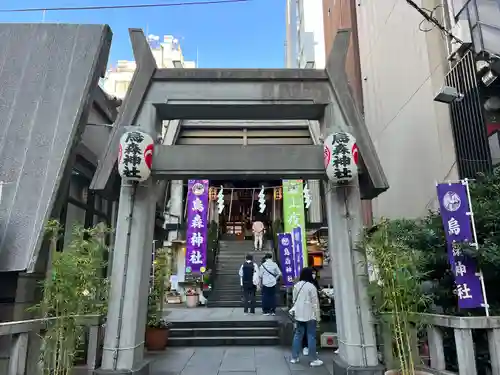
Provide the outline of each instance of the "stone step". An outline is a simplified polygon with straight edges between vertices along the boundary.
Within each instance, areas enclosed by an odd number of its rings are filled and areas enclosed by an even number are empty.
[[[169,337],[168,346],[175,347],[183,347],[212,346],[274,346],[280,344],[280,338],[276,336],[250,336],[248,337],[181,337],[183,338],[175,337]]]
[[[209,307],[230,307],[235,308],[239,307],[243,308],[243,302],[239,299],[223,301],[213,300],[211,302],[210,298],[207,303],[208,308]],[[256,299],[256,307],[260,307],[262,306],[261,301],[260,299]],[[281,302],[281,300],[277,299],[276,300],[278,308],[280,306],[284,306],[284,303]]]
[[[207,305],[209,308],[212,307],[220,307],[243,308],[243,303],[241,300],[225,301],[212,301],[208,300]],[[256,308],[261,308],[262,306],[261,301],[256,301]]]
[[[244,328],[256,328],[279,327],[279,322],[276,318],[276,320],[267,319],[263,320],[257,319],[250,319],[248,320],[208,320],[186,321],[176,321],[172,322],[171,329],[181,329],[185,328],[196,329],[224,328],[231,328],[235,329]]]
[[[182,337],[186,338],[191,337],[255,337],[275,337],[279,336],[279,327],[217,327],[213,328],[170,328],[170,337]]]

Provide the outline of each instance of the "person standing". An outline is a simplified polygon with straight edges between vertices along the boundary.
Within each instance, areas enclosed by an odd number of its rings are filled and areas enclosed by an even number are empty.
[[[256,263],[253,262],[253,256],[250,254],[248,254],[244,263],[239,269],[240,283],[243,292],[244,312],[246,315],[249,311],[251,314],[255,314],[256,296],[256,292],[260,281],[259,274],[259,269]]]
[[[252,226],[252,230],[254,237],[254,247],[256,251],[262,251],[263,249],[263,240],[265,229],[265,227],[262,221],[258,220],[254,221]]]
[[[303,356],[308,356],[309,353],[307,333],[307,327],[306,325],[305,330],[305,331],[302,342],[303,352]],[[318,299],[320,302],[320,288],[317,277],[317,270],[313,268],[312,269],[312,276],[313,280],[312,282],[313,284],[316,288],[318,295]]]
[[[320,366],[324,363],[318,358],[316,348],[316,330],[317,324],[320,320],[320,309],[317,289],[314,285],[313,272],[311,268],[306,267],[301,272],[299,280],[295,285],[293,291],[293,299],[294,303],[289,313],[294,316],[296,326],[293,340],[292,349],[291,363],[298,363],[300,352],[302,345],[302,339],[307,329],[308,347],[309,356],[311,359],[310,366],[315,367]]]
[[[276,290],[277,282],[282,273],[277,264],[273,261],[271,253],[265,255],[265,259],[260,268],[260,275],[262,286],[262,309],[264,315],[276,315]]]

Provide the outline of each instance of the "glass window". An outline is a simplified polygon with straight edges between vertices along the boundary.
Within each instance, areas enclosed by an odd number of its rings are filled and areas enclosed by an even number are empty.
[[[500,0],[476,0],[475,2],[477,5],[477,17],[481,23],[494,27],[500,27]]]
[[[500,163],[500,133],[497,131],[490,135],[488,141],[489,139],[489,144],[492,161],[492,164],[496,166]]]
[[[470,0],[452,0],[451,3],[453,14],[456,18],[460,13],[464,7]]]
[[[66,248],[70,243],[72,239],[72,232],[75,225],[85,225],[85,219],[86,211],[83,209],[73,204],[68,202],[67,208],[64,237],[64,248]]]
[[[69,195],[72,198],[78,201],[83,203],[87,203],[89,182],[88,180],[76,171],[73,171],[70,182]]]
[[[472,1],[471,1],[467,7],[470,24],[471,29],[472,28],[477,24],[478,20],[478,15],[477,11],[476,2]]]
[[[482,24],[477,26],[474,31],[478,29],[481,35],[483,46],[482,50],[495,54],[500,52],[500,30],[496,28],[491,27],[487,25]]]
[[[103,211],[102,206],[102,198],[98,195],[96,194],[94,197],[94,206],[96,211],[100,211],[101,212]]]

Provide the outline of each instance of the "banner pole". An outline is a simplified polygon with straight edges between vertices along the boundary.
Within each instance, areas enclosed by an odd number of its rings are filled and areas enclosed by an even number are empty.
[[[257,189],[253,188],[252,191],[251,205],[250,216],[250,220],[252,224],[253,222],[253,212],[254,200],[255,190]]]
[[[474,243],[472,245],[479,251],[479,246],[478,242],[476,229],[473,211],[472,207],[472,203],[470,191],[469,186],[469,181],[466,177],[462,182],[466,186],[467,197],[469,205],[469,213],[472,230],[473,235],[474,239]],[[486,292],[483,274],[481,270],[477,274],[480,280],[481,287],[483,296],[484,307],[486,316],[489,317],[489,305],[488,305]]]
[[[231,189],[231,193],[229,209],[228,216],[229,221],[231,221],[231,215],[233,200],[233,189]]]

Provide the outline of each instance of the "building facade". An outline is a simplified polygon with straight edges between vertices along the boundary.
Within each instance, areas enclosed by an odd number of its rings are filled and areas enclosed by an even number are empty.
[[[153,35],[148,35],[148,41],[157,64],[158,68],[196,68],[196,62],[185,60],[179,41],[171,35],[165,35],[161,43],[159,36]],[[136,68],[136,61],[118,60],[115,66],[111,67],[107,72],[101,83],[103,88],[106,92],[115,96],[121,99],[125,97],[134,72]]]
[[[498,77],[499,65],[495,57],[500,54],[500,8],[494,0],[484,2],[456,0],[443,1],[425,0],[417,4],[437,21],[438,26],[426,19],[406,1],[389,0],[382,4],[358,0],[323,0],[323,21],[325,29],[325,48],[328,54],[338,29],[352,29],[351,44],[346,63],[346,72],[353,95],[364,114],[366,123],[389,181],[390,189],[373,201],[373,216],[378,217],[419,217],[435,206],[435,182],[475,177],[478,172],[487,172],[500,161],[499,131],[500,125],[500,99]],[[437,95],[448,87],[456,90],[460,96],[459,100],[443,104]]]
[[[287,68],[312,68],[323,69],[325,66],[326,57],[324,46],[323,9],[322,0],[287,0],[286,7],[286,39],[285,59]]]
[[[323,0],[323,11],[325,30],[325,49],[329,51],[338,29],[351,29],[351,43],[346,64],[346,72],[353,95],[359,105],[389,181],[390,189],[372,202],[373,216],[394,218],[401,217],[418,217],[424,215],[434,204],[436,182],[457,178],[454,146],[448,107],[433,101],[435,94],[443,84],[448,69],[446,42],[438,29],[425,24],[421,15],[403,1],[389,0],[382,4],[357,0]],[[427,9],[439,8],[441,1],[424,1],[422,6]]]
[[[449,104],[454,139],[456,148],[457,164],[458,173],[461,178],[474,178],[478,172],[488,172],[499,163],[500,149],[499,143],[500,115],[500,84],[498,78],[500,70],[500,5],[497,1],[480,1],[472,0],[464,1],[448,0],[445,15],[445,24],[450,33],[448,37],[449,70],[445,78],[444,84],[449,88],[456,90],[460,97]]]

